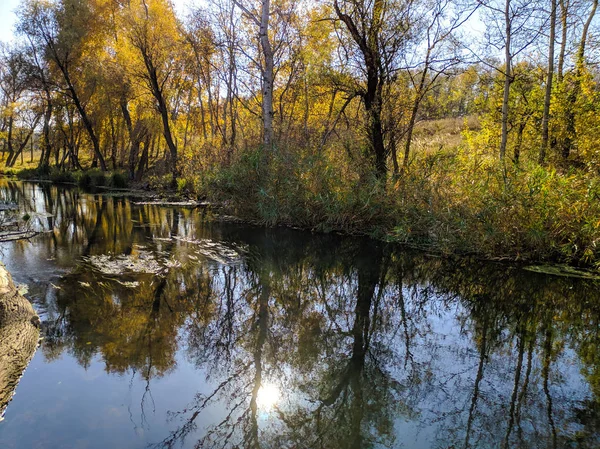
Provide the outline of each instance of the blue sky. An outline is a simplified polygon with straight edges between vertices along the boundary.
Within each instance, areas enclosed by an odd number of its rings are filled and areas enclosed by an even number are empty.
[[[0,40],[6,42],[12,39],[13,29],[16,18],[14,11],[19,6],[19,0],[0,0]]]

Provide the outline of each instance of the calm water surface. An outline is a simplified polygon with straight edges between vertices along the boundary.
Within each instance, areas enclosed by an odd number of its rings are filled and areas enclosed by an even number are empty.
[[[126,198],[86,194],[41,184],[1,183],[0,198],[19,202],[43,233],[28,242],[2,243],[1,256],[17,282],[29,285],[29,295],[42,318],[44,338],[0,424],[0,448],[176,448],[599,448],[600,444],[600,286],[599,282],[536,274],[518,268],[463,259],[445,260],[386,246],[367,239],[348,239],[283,230],[266,230],[208,220],[203,211],[135,204]]]

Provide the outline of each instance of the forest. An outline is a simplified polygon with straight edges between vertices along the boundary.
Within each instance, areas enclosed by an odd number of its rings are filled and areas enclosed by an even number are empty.
[[[18,9],[14,40],[0,48],[0,153],[5,175],[85,186],[142,187],[220,204],[229,212],[251,222],[366,235],[442,253],[474,254],[493,259],[560,262],[600,270],[600,84],[597,0],[211,0],[179,10],[168,0],[24,0]]]

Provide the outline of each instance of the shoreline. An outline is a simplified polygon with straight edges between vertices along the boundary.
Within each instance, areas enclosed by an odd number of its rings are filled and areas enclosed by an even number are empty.
[[[444,258],[471,258],[478,261],[517,265],[524,269],[545,274],[592,279],[600,279],[600,268],[594,269],[592,264],[584,265],[579,265],[555,258],[534,257],[530,255],[503,253],[505,254],[489,255],[482,251],[463,251],[456,247],[450,249],[444,248],[432,241],[422,243],[396,240],[391,233],[375,235],[367,229],[357,229],[339,228],[323,229],[320,225],[310,226],[304,226],[300,223],[279,219],[274,222],[244,216],[236,211],[235,207],[222,202],[215,202],[193,199],[189,196],[172,190],[151,189],[146,183],[144,188],[133,186],[125,188],[105,185],[97,185],[90,189],[83,188],[75,182],[54,181],[49,179],[20,179],[16,176],[0,173],[4,179],[23,182],[40,183],[79,189],[86,193],[121,196],[131,199],[134,205],[153,205],[163,207],[201,208],[212,211],[214,214],[211,219],[223,222],[231,222],[264,228],[283,228],[305,232],[325,234],[335,234],[340,236],[366,238]]]

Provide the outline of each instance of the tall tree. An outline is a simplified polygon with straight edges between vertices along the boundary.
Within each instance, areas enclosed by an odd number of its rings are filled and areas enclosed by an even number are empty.
[[[37,48],[43,48],[45,55],[60,75],[63,83],[62,89],[64,93],[74,104],[79,114],[91,142],[94,156],[103,171],[107,169],[103,154],[100,150],[100,141],[93,120],[88,111],[87,104],[93,92],[93,87],[87,95],[82,95],[82,58],[93,53],[86,41],[89,32],[95,29],[93,23],[96,17],[96,12],[91,9],[91,2],[83,0],[64,0],[59,3],[48,3],[37,0],[27,0],[21,12],[19,29],[24,33]],[[101,30],[96,28],[95,41],[99,40]],[[86,64],[91,64],[91,60],[87,60]]]
[[[374,161],[375,172],[378,178],[384,179],[387,173],[387,160],[388,152],[385,146],[382,120],[383,88],[400,69],[401,63],[400,58],[417,24],[414,15],[418,0],[398,0],[389,2],[382,0],[334,0],[334,9],[338,19],[344,24],[359,55],[357,63],[363,79],[358,84],[356,93],[360,95],[365,107],[369,145]]]
[[[548,50],[548,66],[546,79],[545,96],[542,123],[542,143],[539,155],[539,163],[544,164],[549,141],[549,128],[550,110],[554,71],[554,60],[555,56],[554,52],[556,28],[557,10],[557,0],[550,0],[550,26]]]
[[[562,144],[561,152],[564,159],[569,157],[573,147],[576,136],[575,115],[575,109],[577,101],[581,91],[581,85],[586,63],[585,54],[589,31],[590,27],[598,9],[598,0],[593,0],[586,19],[584,23],[575,58],[575,70],[573,74],[574,82],[567,97],[566,112],[566,135]]]
[[[253,11],[244,4],[238,0],[234,0],[235,3],[253,23],[258,29],[258,38],[260,43],[261,55],[261,82],[262,102],[263,148],[269,152],[273,150],[273,136],[274,138],[273,123],[274,114],[273,105],[273,93],[275,80],[274,65],[274,51],[269,34],[270,29],[271,4],[270,0],[260,0],[260,11]]]
[[[164,138],[169,152],[169,166],[172,177],[171,185],[175,186],[179,175],[178,166],[178,148],[176,139],[173,132],[174,111],[170,101],[168,89],[169,83],[173,83],[175,78],[181,74],[181,59],[179,55],[183,41],[181,37],[174,12],[169,2],[165,0],[143,0],[130,3],[127,13],[127,34],[139,64],[133,67],[134,74],[145,82],[147,88],[156,101],[156,109],[160,116]]]
[[[501,133],[499,153],[500,162],[504,164],[508,142],[509,124],[509,106],[511,86],[514,80],[513,67],[516,58],[527,50],[538,38],[542,29],[542,23],[538,20],[537,13],[540,7],[535,0],[498,0],[482,3],[487,12],[486,17],[488,23],[488,43],[493,47],[504,52],[504,61],[503,68],[497,68],[503,77],[503,89],[501,115]]]

